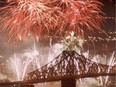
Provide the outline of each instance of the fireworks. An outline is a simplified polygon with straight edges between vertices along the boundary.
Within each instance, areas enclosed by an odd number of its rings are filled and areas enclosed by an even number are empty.
[[[7,5],[4,7],[0,8],[0,12],[1,26],[0,24],[1,31],[2,31],[8,34],[9,38],[9,40],[17,41],[22,40],[26,40],[29,36],[30,34],[34,36],[37,40],[47,36],[61,35],[65,35],[67,31],[67,33],[69,33],[73,31],[74,31],[79,35],[83,34],[87,30],[92,31],[95,29],[100,29],[100,24],[102,20],[101,18],[100,20],[101,15],[100,14],[102,13],[101,8],[102,4],[97,0],[55,0],[8,0],[8,5]]]
[[[73,31],[75,31],[78,35],[83,34],[83,33],[85,30],[86,29],[92,31],[93,31],[95,27],[95,29],[100,29],[100,25],[101,19],[97,19],[100,17],[99,13],[102,13],[100,9],[100,7],[102,4],[96,0],[92,1],[93,0],[84,0],[86,1],[80,0],[62,0],[62,4],[64,3],[66,6],[64,10],[64,14],[66,15],[66,18],[65,18],[68,25],[69,23],[68,32]]]
[[[24,56],[23,58],[19,58],[16,53],[15,55],[14,53],[14,56],[10,58],[11,64],[10,62],[12,69],[16,75],[17,79],[18,80],[22,80],[24,77],[30,64],[33,60],[34,59],[28,58],[24,59]],[[21,55],[21,57],[22,57],[22,56]]]
[[[33,49],[29,49],[25,50],[24,54],[20,54],[20,56],[17,54],[15,54],[11,57],[10,58],[11,71],[12,69],[16,75],[18,81],[19,80],[23,80],[24,77],[28,71],[28,70],[31,64],[32,66],[33,64],[34,63],[37,68],[36,69],[40,68],[40,60],[42,60],[42,58],[40,58],[39,54],[40,55],[38,51],[36,49],[35,44]],[[38,59],[37,56],[38,56],[39,57]]]
[[[20,57],[19,59],[15,53],[11,59],[10,58],[12,68],[16,75],[18,81],[19,79],[20,81],[20,77],[22,73],[20,75],[21,69],[21,64]]]
[[[108,68],[108,72],[109,74],[110,70],[112,67],[113,66],[116,65],[116,61],[114,60],[116,60],[114,54],[115,56],[115,52],[113,52],[111,58],[109,62],[109,64],[111,67]],[[105,80],[105,84],[107,84],[109,76],[107,76]]]

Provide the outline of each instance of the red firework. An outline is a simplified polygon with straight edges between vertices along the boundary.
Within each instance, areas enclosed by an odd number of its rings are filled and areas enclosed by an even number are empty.
[[[66,27],[67,29],[65,30],[70,33],[70,31],[74,31],[78,34],[77,35],[83,34],[86,30],[93,31],[95,29],[101,30],[100,29],[100,25],[102,21],[102,19],[100,19],[101,15],[101,12],[103,15],[103,11],[102,13],[101,8],[102,4],[97,0],[61,0],[61,2],[59,2],[59,6],[63,9],[63,13],[65,14],[65,19],[62,20],[66,21],[60,25],[61,26],[61,25],[64,26],[64,25],[67,26],[68,23],[68,28]],[[58,29],[62,32],[62,31],[66,31],[62,30],[65,29],[63,26],[63,29],[61,28]]]
[[[99,29],[100,31],[100,24],[102,20],[103,19],[100,19],[102,11],[101,12],[101,8],[102,4],[97,0],[9,0],[8,3],[9,4],[4,7],[0,8],[1,25],[0,26],[2,31],[8,32],[9,40],[11,39],[15,41],[21,40],[25,40],[28,36],[30,34],[34,35],[37,40],[43,37],[51,35],[63,35],[67,32],[69,33],[73,31],[74,31],[79,35],[83,33],[87,30],[92,31],[95,29]]]

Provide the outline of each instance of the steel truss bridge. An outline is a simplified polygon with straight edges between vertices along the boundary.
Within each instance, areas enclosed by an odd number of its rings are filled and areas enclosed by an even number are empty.
[[[61,81],[61,87],[76,87],[76,79],[83,78],[91,77],[106,76],[115,76],[116,74],[116,65],[112,66],[102,64],[94,62],[87,58],[86,58],[82,55],[80,55],[74,51],[63,51],[63,52],[50,62],[42,67],[42,68],[36,70],[32,72],[27,74],[24,79],[23,81],[14,82],[4,83],[0,83],[1,86],[0,87],[30,87],[34,87],[30,85],[29,84],[41,83],[45,82],[60,81]],[[4,85],[11,85],[9,86],[2,86]],[[28,86],[26,86],[27,84],[28,84]]]

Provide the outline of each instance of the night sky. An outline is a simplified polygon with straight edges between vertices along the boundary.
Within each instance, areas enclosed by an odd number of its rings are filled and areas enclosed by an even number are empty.
[[[8,40],[4,34],[2,33],[0,33],[0,55],[3,57],[0,57],[0,63],[1,63],[7,59],[5,58],[7,58],[13,54],[14,52],[18,52],[23,51],[23,50],[29,48],[27,47],[32,47],[32,45],[34,42],[34,40],[32,39],[25,41],[27,42],[22,42],[17,44],[11,43],[13,42],[8,42]],[[100,0],[103,2],[104,6],[103,5],[103,10],[105,14],[105,17],[115,17],[115,4],[114,2],[110,2],[110,0]],[[106,19],[104,23],[104,27],[103,25],[102,27],[107,33],[111,31],[114,32],[115,30],[115,20],[107,19]],[[109,42],[108,48],[110,48],[110,50],[115,50],[115,42],[113,41],[114,42]],[[102,44],[100,42],[98,43],[100,44],[96,43],[96,48],[100,49],[98,48],[101,47]],[[5,0],[0,0],[1,3],[0,6],[3,6],[3,2],[1,2]],[[104,34],[102,36],[101,34],[101,38],[103,36],[104,38]],[[103,44],[105,43],[107,42],[103,42]],[[106,35],[105,37],[107,37]]]

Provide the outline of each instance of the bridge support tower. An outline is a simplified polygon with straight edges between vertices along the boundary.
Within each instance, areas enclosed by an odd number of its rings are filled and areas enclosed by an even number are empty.
[[[68,78],[70,79],[62,79],[61,82],[61,87],[76,87],[76,79],[72,79]]]

